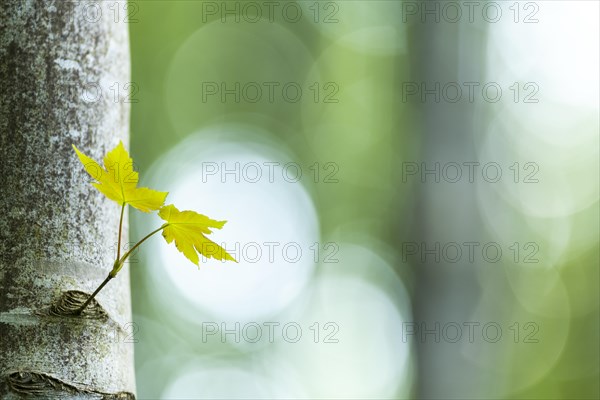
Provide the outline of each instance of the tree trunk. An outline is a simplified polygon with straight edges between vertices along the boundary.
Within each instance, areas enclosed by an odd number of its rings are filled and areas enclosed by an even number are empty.
[[[130,75],[128,32],[122,16],[124,3],[29,0],[1,0],[0,5],[0,359],[0,399],[26,398],[134,398],[133,346],[129,337],[131,314],[128,270],[124,270],[101,292],[82,317],[68,314],[106,278],[114,260],[120,208],[94,189],[71,147],[74,143],[85,153],[98,160],[121,140],[128,142],[129,108],[123,98],[115,99],[113,89],[126,86]],[[115,6],[122,11],[116,19]],[[124,238],[128,235],[125,221]]]

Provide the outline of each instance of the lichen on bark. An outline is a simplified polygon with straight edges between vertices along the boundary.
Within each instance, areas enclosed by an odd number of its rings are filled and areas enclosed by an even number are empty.
[[[120,209],[87,184],[89,179],[71,149],[72,142],[98,160],[121,140],[128,142],[129,108],[123,98],[115,102],[109,87],[115,84],[122,86],[130,81],[129,49],[127,27],[123,21],[115,22],[109,8],[114,2],[94,2],[93,9],[81,7],[88,2],[27,0],[1,0],[0,5],[0,207],[0,217],[0,398],[21,398],[14,385],[44,385],[60,394],[62,384],[65,398],[131,398],[135,392],[132,343],[124,343],[119,332],[131,319],[128,273],[124,271],[98,295],[97,301],[107,318],[76,318],[58,313],[44,313],[65,301],[73,301],[78,295],[65,298],[65,293],[91,293],[110,271],[114,258]]]

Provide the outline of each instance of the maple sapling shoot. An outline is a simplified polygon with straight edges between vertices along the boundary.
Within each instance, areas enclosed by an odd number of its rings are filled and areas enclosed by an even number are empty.
[[[139,175],[133,168],[133,161],[125,149],[121,141],[117,146],[106,155],[103,167],[81,152],[73,145],[74,150],[86,171],[96,181],[91,184],[107,197],[121,205],[118,233],[117,255],[112,269],[105,280],[101,284],[75,312],[74,315],[80,315],[96,296],[111,279],[115,278],[129,256],[144,242],[155,234],[162,231],[163,236],[168,243],[175,241],[176,247],[187,258],[198,266],[199,262],[198,252],[209,259],[237,261],[220,246],[206,237],[205,235],[212,233],[211,228],[221,229],[226,222],[213,220],[204,215],[188,210],[180,211],[173,205],[163,205],[169,192],[161,192],[147,188],[137,186]],[[163,225],[148,234],[121,256],[121,248],[123,221],[125,211],[127,204],[145,213],[158,211],[158,216],[165,221]],[[108,171],[114,171],[114,175]]]
[[[115,277],[122,267],[127,258],[132,254],[134,250],[138,247],[146,240],[166,227],[169,224],[164,224],[159,228],[153,231],[138,242],[128,251],[124,254],[122,258],[118,257],[120,252],[118,250],[117,258],[110,273],[109,273],[107,277],[85,302],[75,313],[76,315],[80,315],[83,311],[100,291],[109,281]],[[122,224],[122,213],[121,215],[121,221],[119,229],[119,245],[120,243]]]

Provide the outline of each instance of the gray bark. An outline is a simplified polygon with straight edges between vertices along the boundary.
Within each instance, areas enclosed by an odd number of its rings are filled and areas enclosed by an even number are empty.
[[[122,17],[115,23],[114,2],[83,3],[66,1],[2,0],[0,4],[0,350],[0,398],[134,398],[133,345],[129,339],[131,316],[128,269],[124,268],[100,293],[83,316],[76,317],[67,314],[99,285],[111,270],[115,255],[120,207],[107,199],[89,184],[90,180],[71,148],[72,143],[97,161],[120,140],[128,142],[129,108],[124,101],[124,92],[116,102],[109,86],[117,84],[122,93],[130,75],[128,31]],[[126,219],[123,238],[127,238]]]

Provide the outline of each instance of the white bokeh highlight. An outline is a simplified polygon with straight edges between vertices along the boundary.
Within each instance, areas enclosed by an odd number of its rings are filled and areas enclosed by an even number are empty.
[[[296,182],[294,170],[290,168],[285,172],[286,157],[268,145],[250,145],[239,139],[238,134],[251,134],[251,128],[221,127],[220,129],[205,131],[182,142],[156,162],[148,176],[152,176],[152,187],[167,187],[171,189],[166,204],[174,203],[180,210],[194,210],[215,219],[228,221],[223,229],[211,235],[212,240],[224,246],[240,263],[224,262],[202,258],[199,270],[172,245],[162,244],[151,249],[155,253],[150,256],[153,271],[168,278],[177,288],[177,294],[184,297],[204,313],[217,317],[221,321],[252,321],[281,311],[292,302],[309,282],[315,265],[313,254],[310,249],[319,239],[317,214],[311,199],[301,182]],[[262,166],[266,163],[280,163],[270,164],[262,171],[263,177],[256,182],[256,165]],[[215,166],[220,171],[235,170],[239,164],[239,180],[234,173],[213,173]],[[231,134],[228,139],[214,134],[224,130]],[[252,162],[252,171],[240,172]]]

